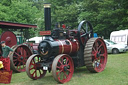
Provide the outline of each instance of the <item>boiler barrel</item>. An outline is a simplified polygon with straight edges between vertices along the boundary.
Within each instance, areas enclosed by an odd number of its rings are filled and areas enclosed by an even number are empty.
[[[76,41],[71,41],[67,39],[68,40],[57,40],[59,45],[59,54],[71,54],[76,53],[79,49],[79,43]]]
[[[38,47],[38,51],[42,56],[47,57],[55,56],[59,54],[74,54],[78,52],[79,48],[79,44],[77,40],[73,40],[73,41],[67,39],[65,40],[58,40],[52,41],[44,40],[40,43]]]

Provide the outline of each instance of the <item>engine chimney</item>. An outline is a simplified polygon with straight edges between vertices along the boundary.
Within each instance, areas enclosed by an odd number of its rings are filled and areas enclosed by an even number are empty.
[[[50,30],[51,30],[51,7],[50,9],[51,5],[52,4],[44,4],[44,13],[45,25],[45,31]]]

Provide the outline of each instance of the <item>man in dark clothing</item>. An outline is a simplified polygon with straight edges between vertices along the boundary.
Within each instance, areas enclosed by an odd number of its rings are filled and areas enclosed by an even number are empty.
[[[13,48],[12,50],[9,46],[6,46],[5,41],[3,41],[1,42],[3,54],[1,55],[5,58],[7,58],[11,50],[12,53],[13,52]]]
[[[13,52],[13,48],[12,50],[9,46],[6,46],[5,41],[1,41],[2,51],[3,53],[0,59],[0,61],[2,61],[4,65],[4,70],[10,71],[10,59],[8,55],[9,55],[10,51]]]

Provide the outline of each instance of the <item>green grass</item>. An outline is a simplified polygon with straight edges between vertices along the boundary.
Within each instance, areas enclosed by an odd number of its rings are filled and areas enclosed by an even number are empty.
[[[83,67],[75,69],[75,71],[72,78],[69,82],[68,82],[63,85],[128,85],[128,51],[127,53],[117,54],[116,55],[110,54],[108,56],[108,60],[107,65],[104,71],[100,73],[91,73],[85,68],[87,67]],[[27,72],[22,72],[24,73],[13,73],[12,78],[10,85],[52,85],[50,84],[54,85],[59,84],[53,79],[55,78],[53,78],[51,73],[47,73],[45,77],[41,79],[35,80],[33,80],[29,78],[28,77],[26,73]]]

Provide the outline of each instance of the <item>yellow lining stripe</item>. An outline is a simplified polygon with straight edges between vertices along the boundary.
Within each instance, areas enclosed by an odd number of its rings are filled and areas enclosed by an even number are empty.
[[[70,40],[67,39],[67,41],[69,41],[71,47],[70,54],[72,51],[72,42],[71,44]]]
[[[62,48],[62,54],[64,52],[64,48],[63,44],[59,39],[60,44],[61,42]]]
[[[46,53],[43,53],[41,52],[42,55],[47,55],[48,54],[48,50]]]

